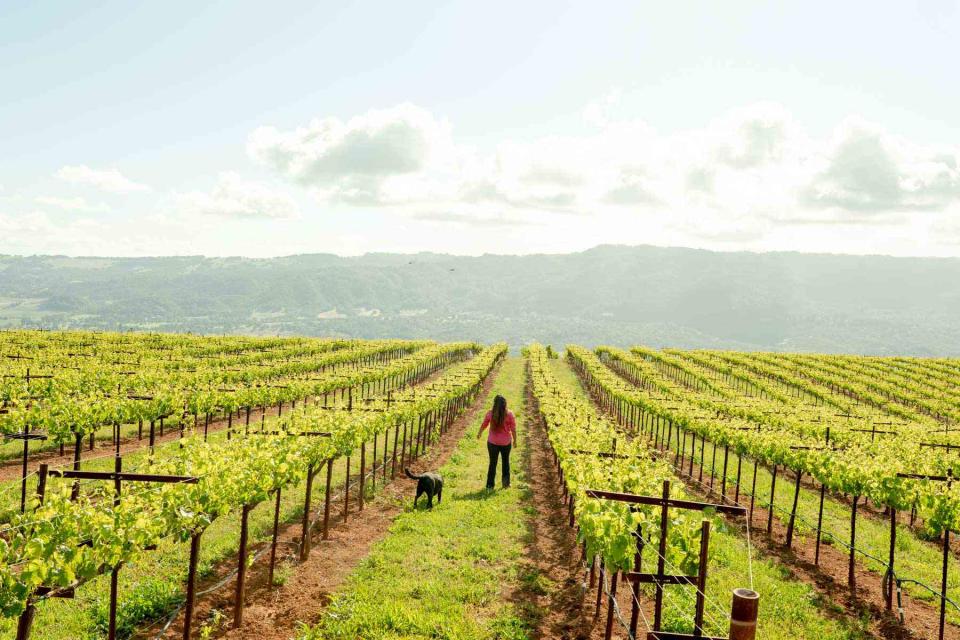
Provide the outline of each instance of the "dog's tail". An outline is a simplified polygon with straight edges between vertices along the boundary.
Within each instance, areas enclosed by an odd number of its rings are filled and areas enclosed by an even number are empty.
[[[405,474],[411,479],[418,480],[423,476],[411,473],[409,469],[408,468],[404,468],[404,469]]]

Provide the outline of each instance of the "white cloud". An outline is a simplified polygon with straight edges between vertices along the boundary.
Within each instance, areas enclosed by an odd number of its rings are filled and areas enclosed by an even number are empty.
[[[64,210],[85,213],[93,213],[106,212],[110,210],[108,206],[104,203],[88,203],[83,197],[69,197],[65,198],[45,196],[35,197],[35,201],[40,204],[56,207]]]
[[[631,207],[651,205],[655,205],[661,202],[657,196],[648,188],[644,184],[641,176],[632,176],[628,174],[622,177],[620,184],[611,188],[603,197],[602,201],[607,204]]]
[[[605,96],[584,134],[526,139],[499,138],[481,150],[457,141],[452,126],[439,115],[408,103],[347,118],[320,117],[297,129],[259,128],[246,141],[249,156],[276,174],[279,183],[246,180],[235,173],[223,173],[211,190],[172,194],[170,205],[157,207],[157,213],[114,224],[113,254],[135,251],[209,253],[215,243],[219,253],[237,252],[233,246],[259,246],[260,233],[274,233],[280,240],[276,252],[317,250],[325,240],[340,254],[374,250],[527,251],[572,250],[603,242],[670,244],[722,249],[781,249],[956,255],[960,244],[960,146],[918,144],[856,119],[841,121],[830,134],[811,136],[782,105],[751,104],[689,129],[664,134],[637,117],[625,117],[624,104]],[[236,232],[225,228],[224,219],[290,219],[302,217],[290,185],[303,189],[333,212],[362,211],[364,215],[302,220],[292,238],[287,225],[236,226]],[[34,213],[0,219],[0,231],[19,238],[22,246],[51,246],[40,233],[51,221]],[[102,210],[96,199],[40,197],[35,202],[82,213]],[[93,176],[111,175],[114,191],[127,180],[115,170],[100,173],[85,167],[65,167],[60,173],[69,179],[94,184]],[[70,248],[84,237],[95,247],[104,246],[109,232],[97,237],[75,224],[72,238],[59,232],[53,235]],[[0,208],[24,210],[31,196],[3,197]],[[182,234],[183,223],[192,224],[192,234]]]
[[[810,205],[856,212],[877,212],[941,210],[952,202],[960,201],[960,152],[956,149],[939,149],[919,146],[886,133],[873,125],[856,121],[849,121],[840,128],[828,154],[826,167],[815,176],[805,193]]]
[[[65,223],[52,220],[44,211],[29,211],[22,213],[0,213],[0,235],[3,239],[3,252],[17,254],[106,255],[117,251],[118,242],[122,244],[125,240],[109,233],[109,228],[98,221],[84,218],[78,218]]]
[[[415,220],[438,223],[461,225],[469,227],[507,227],[530,226],[538,223],[521,219],[507,217],[502,215],[492,216],[482,216],[450,212],[423,212],[412,215]]]
[[[115,168],[105,169],[94,169],[84,165],[67,165],[57,171],[56,176],[61,179],[71,183],[94,187],[100,190],[112,193],[124,193],[146,191],[150,190],[149,186],[129,180]]]
[[[219,175],[218,183],[209,193],[195,192],[180,194],[176,197],[179,210],[186,215],[205,215],[238,218],[296,219],[300,217],[300,212],[297,202],[288,194],[279,189],[263,183],[243,180],[237,173],[225,172]]]
[[[410,104],[402,104],[390,109],[373,110],[345,121],[332,117],[314,119],[307,126],[284,132],[272,127],[261,127],[253,132],[248,141],[248,152],[251,157],[299,184],[315,188],[324,199],[359,204],[377,204],[405,198],[404,193],[411,190],[419,191],[430,186],[419,184],[424,171],[436,167],[451,146],[448,125],[438,120],[425,110]]]
[[[852,120],[840,123],[831,137],[811,138],[781,104],[757,103],[722,115],[701,127],[669,134],[660,133],[640,119],[611,119],[610,112],[620,98],[617,91],[589,106],[584,116],[596,129],[582,136],[555,136],[527,141],[502,140],[487,154],[456,143],[450,125],[430,112],[409,104],[370,112],[345,120],[323,117],[287,133],[267,126],[254,132],[247,143],[250,155],[292,182],[308,187],[320,202],[366,208],[385,208],[416,220],[487,226],[530,223],[554,212],[588,217],[632,213],[646,230],[653,220],[670,237],[706,238],[728,246],[763,245],[764,239],[800,225],[827,235],[839,225],[897,225],[903,216],[930,215],[930,221],[909,228],[914,238],[931,233],[930,224],[960,200],[960,149],[913,145],[875,127]]]
[[[42,212],[37,211],[18,215],[0,215],[0,231],[3,231],[9,237],[16,233],[26,232],[31,233],[43,231],[51,224],[46,214]]]

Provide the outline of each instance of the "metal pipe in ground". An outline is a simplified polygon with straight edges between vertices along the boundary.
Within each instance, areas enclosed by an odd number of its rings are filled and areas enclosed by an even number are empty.
[[[759,594],[751,589],[739,588],[733,591],[729,635],[729,640],[755,640],[757,624],[759,601]]]

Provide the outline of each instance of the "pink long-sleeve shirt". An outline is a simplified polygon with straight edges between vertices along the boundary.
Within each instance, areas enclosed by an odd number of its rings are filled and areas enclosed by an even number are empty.
[[[490,427],[488,438],[488,442],[495,445],[502,446],[511,444],[516,433],[516,422],[514,414],[508,410],[505,415],[504,422],[501,429],[494,428],[491,424],[491,412],[487,411],[480,430]]]

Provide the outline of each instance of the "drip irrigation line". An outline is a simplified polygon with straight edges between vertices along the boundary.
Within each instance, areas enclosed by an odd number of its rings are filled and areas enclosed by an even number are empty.
[[[932,594],[935,595],[938,600],[943,599],[959,611],[960,611],[960,604],[958,604],[953,600],[949,598],[943,598],[941,592],[933,589],[927,585],[914,579],[904,578],[897,578],[894,573],[894,579],[898,589],[905,584],[915,584],[927,590]],[[901,614],[903,610],[901,605]]]
[[[234,578],[239,573],[239,567],[232,570],[220,580],[216,583],[205,589],[196,593],[195,597],[203,596],[218,590],[224,586]],[[166,622],[154,637],[153,640],[160,640],[179,615],[187,603],[182,603],[166,618]],[[271,549],[271,545],[266,545],[265,547],[248,559],[248,562],[253,563],[260,559],[265,553]],[[296,544],[291,541],[285,541],[284,544]]]

